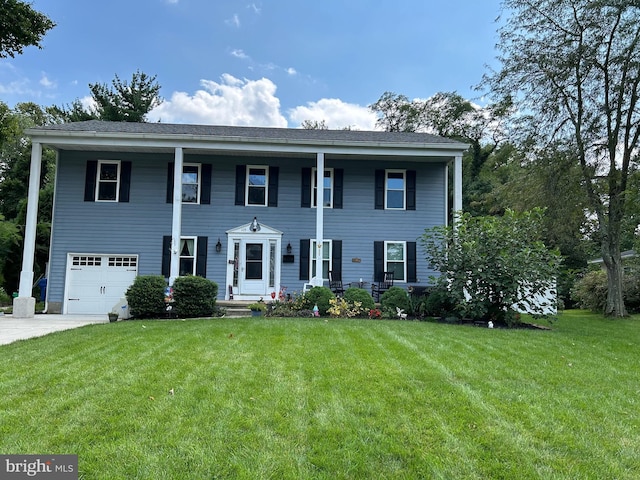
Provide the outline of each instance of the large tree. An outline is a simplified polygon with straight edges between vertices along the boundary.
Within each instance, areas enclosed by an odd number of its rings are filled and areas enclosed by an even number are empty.
[[[70,105],[63,107],[52,107],[56,114],[65,122],[72,122],[96,119],[108,121],[145,122],[147,114],[154,108],[162,103],[162,99],[159,94],[160,86],[156,80],[156,76],[149,76],[145,73],[138,70],[133,74],[130,82],[122,81],[116,73],[111,85],[97,83],[89,84],[94,106],[87,108],[77,99]]]
[[[509,16],[499,31],[499,57],[501,68],[485,76],[484,83],[499,98],[509,98],[514,102],[543,147],[550,143],[564,143],[565,148],[571,148],[580,170],[591,214],[595,217],[602,256],[608,275],[607,315],[617,317],[627,315],[623,298],[623,271],[620,252],[620,244],[627,203],[627,191],[629,174],[637,163],[637,150],[640,133],[640,4],[633,0],[505,0],[503,5]]]
[[[47,31],[54,27],[56,24],[45,15],[31,8],[30,4],[26,2],[15,0],[0,0],[0,58],[12,57],[23,52],[23,48],[27,46],[34,46],[41,48],[41,39]]]

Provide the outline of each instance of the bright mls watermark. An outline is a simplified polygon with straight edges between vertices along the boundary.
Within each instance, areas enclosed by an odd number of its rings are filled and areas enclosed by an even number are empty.
[[[0,479],[4,480],[35,479],[58,480],[78,480],[78,455],[0,455]]]

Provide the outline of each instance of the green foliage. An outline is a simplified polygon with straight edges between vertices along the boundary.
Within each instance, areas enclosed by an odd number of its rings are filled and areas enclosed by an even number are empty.
[[[382,294],[380,301],[383,312],[387,315],[393,318],[397,317],[397,308],[404,310],[404,313],[413,313],[409,311],[410,307],[410,301],[407,293],[402,287],[394,286]]]
[[[0,4],[0,58],[15,57],[15,54],[22,54],[24,47],[31,46],[35,46],[41,49],[41,40],[45,33],[56,25],[54,22],[45,15],[33,9],[30,3],[17,0],[3,0]]]
[[[322,315],[326,315],[330,307],[329,299],[336,298],[334,294],[329,288],[322,286],[315,286],[301,296],[301,308],[307,310],[311,310],[317,304],[319,312]]]
[[[362,308],[369,310],[375,308],[375,303],[371,295],[367,290],[360,288],[354,287],[350,287],[345,290],[343,297],[349,304],[354,304],[356,301],[361,303]]]
[[[0,306],[5,306],[12,305],[12,300],[11,296],[7,293],[3,287],[0,287]]]
[[[599,269],[587,272],[575,281],[571,294],[572,299],[577,302],[581,308],[590,310],[595,313],[603,314],[606,304],[608,289],[607,273],[603,270]],[[625,272],[624,291],[623,289],[624,300],[629,312],[634,313],[640,312],[640,270],[632,267]]]
[[[352,318],[364,316],[368,313],[370,309],[364,308],[361,302],[357,300],[351,301],[347,301],[344,297],[336,298],[338,297],[329,299],[330,307],[327,312],[333,317],[342,318]]]
[[[183,318],[205,317],[212,316],[216,309],[216,298],[218,291],[218,287],[217,283],[202,277],[196,276],[183,276],[175,279],[173,286],[173,296],[178,315]]]
[[[473,217],[464,213],[457,218],[455,232],[452,226],[427,229],[422,237],[422,244],[425,249],[428,261],[433,268],[442,273],[437,280],[439,286],[447,288],[460,316],[475,319],[490,319],[496,322],[510,323],[516,317],[510,313],[513,307],[529,311],[536,315],[544,315],[547,310],[555,306],[554,300],[549,305],[536,301],[535,296],[543,294],[550,289],[557,275],[560,259],[558,253],[550,250],[539,240],[543,210],[537,209],[529,212],[517,213],[508,209],[502,217]]]
[[[438,285],[429,291],[425,297],[420,301],[417,307],[419,315],[434,317],[446,317],[451,316],[455,309],[455,302],[445,285]]]
[[[256,311],[265,312],[267,309],[267,305],[263,302],[256,302],[249,305],[248,304],[248,308],[252,311]]]
[[[157,318],[164,314],[165,308],[165,290],[167,286],[165,278],[160,275],[139,275],[135,279],[133,284],[126,291],[126,296],[131,315],[136,318]]]

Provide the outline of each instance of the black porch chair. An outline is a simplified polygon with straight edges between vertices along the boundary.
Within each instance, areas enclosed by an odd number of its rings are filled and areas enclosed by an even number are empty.
[[[338,279],[335,279],[332,271],[329,271],[329,287],[330,289],[336,296],[340,296],[344,294],[344,289],[343,285],[342,280]]]
[[[380,296],[386,291],[393,286],[394,280],[394,272],[383,272],[383,276],[382,280],[376,283],[372,283],[372,296],[376,302],[380,302]]]

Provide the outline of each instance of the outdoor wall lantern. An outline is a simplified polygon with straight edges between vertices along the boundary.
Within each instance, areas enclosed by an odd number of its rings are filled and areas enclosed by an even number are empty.
[[[292,252],[292,247],[290,243],[290,241],[286,247],[286,250],[287,254],[291,254]]]
[[[220,238],[219,238],[215,246],[215,249],[217,253],[220,253],[222,248],[222,244],[221,243]]]
[[[251,222],[250,229],[252,232],[256,232],[260,230],[261,227],[260,226],[257,220],[257,217],[254,217],[253,221]]]

